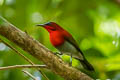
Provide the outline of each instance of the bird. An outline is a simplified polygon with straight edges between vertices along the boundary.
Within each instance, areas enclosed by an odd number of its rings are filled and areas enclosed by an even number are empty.
[[[70,60],[71,66],[72,64],[72,58],[74,58],[78,60],[79,60],[83,67],[85,69],[89,71],[94,71],[94,69],[92,65],[88,62],[83,53],[80,49],[77,43],[70,33],[61,27],[61,26],[54,22],[48,22],[43,24],[38,24],[35,26],[40,26],[44,28],[48,31],[51,44],[61,53],[59,54],[65,54],[71,56]]]

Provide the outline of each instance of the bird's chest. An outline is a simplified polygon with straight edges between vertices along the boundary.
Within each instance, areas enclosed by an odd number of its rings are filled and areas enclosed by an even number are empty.
[[[61,33],[57,32],[53,32],[55,33],[51,33],[50,36],[50,40],[53,46],[56,46],[54,47],[62,45],[64,42],[64,38]]]

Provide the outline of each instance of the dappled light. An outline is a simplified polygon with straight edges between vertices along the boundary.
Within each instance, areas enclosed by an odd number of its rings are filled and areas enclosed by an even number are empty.
[[[6,46],[4,45],[6,44],[0,43],[0,51],[1,51],[5,50]]]

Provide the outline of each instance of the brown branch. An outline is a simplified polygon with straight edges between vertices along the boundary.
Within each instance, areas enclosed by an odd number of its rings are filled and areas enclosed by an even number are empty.
[[[24,51],[29,52],[29,53],[40,61],[44,62],[44,64],[46,64],[49,69],[55,73],[63,77],[64,79],[69,80],[91,80],[93,79],[89,77],[89,76],[74,68],[70,67],[66,64],[58,57],[54,55],[51,51],[46,48],[41,44],[37,41],[35,40],[27,34],[24,32],[20,30],[8,22],[2,18],[0,18],[0,34],[8,39],[13,42],[24,50]]]
[[[18,51],[13,47],[6,42],[1,39],[0,40],[2,42],[7,46],[17,53],[19,55],[22,57],[28,62],[32,65],[35,65],[31,60]],[[43,76],[46,80],[49,80],[47,76],[42,72],[40,68],[36,68]]]
[[[12,66],[2,67],[0,67],[0,71],[1,70],[13,69],[18,68],[48,68],[44,65],[16,65]]]
[[[14,51],[19,55],[22,57],[28,62],[33,65],[35,64],[28,58],[22,54],[13,47],[1,39],[0,40],[0,41],[10,48]]]

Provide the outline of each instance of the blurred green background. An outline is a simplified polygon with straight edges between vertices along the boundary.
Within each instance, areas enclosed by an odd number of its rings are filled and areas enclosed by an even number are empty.
[[[36,24],[44,23],[46,22],[53,21],[57,23],[63,27],[65,29],[71,33],[78,43],[80,47],[87,59],[94,67],[96,71],[96,73],[91,75],[91,76],[95,76],[95,78],[102,80],[120,80],[120,0],[0,0],[0,16],[2,16],[5,18],[20,29],[27,32],[30,35],[34,38],[38,40],[48,48],[53,51],[57,51],[50,43],[49,39],[48,32],[42,28],[35,27]],[[6,66],[20,64],[28,64],[28,62],[27,62],[13,51],[2,43],[0,43],[0,66]],[[24,74],[21,70],[22,69],[14,69],[12,70],[8,70],[0,71],[0,80],[32,80],[31,78]],[[42,64],[44,63],[40,62],[28,54],[6,39],[0,36],[0,37],[13,46],[19,51],[36,63]],[[50,80],[64,80],[64,79],[57,75],[56,75],[49,70],[43,69],[42,71],[45,73]],[[28,71],[40,80],[45,80],[39,72],[34,69],[24,69]],[[73,66],[79,68],[80,64],[77,60],[73,59]],[[68,61],[69,63],[69,57],[65,55],[62,57],[64,61]]]

